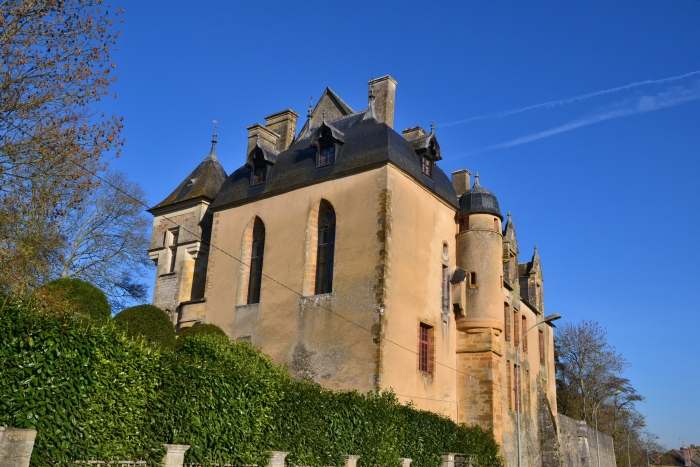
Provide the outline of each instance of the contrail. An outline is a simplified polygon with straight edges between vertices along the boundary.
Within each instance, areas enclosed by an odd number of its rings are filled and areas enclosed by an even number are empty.
[[[603,121],[621,117],[644,113],[665,108],[700,99],[700,80],[691,88],[676,86],[655,95],[646,95],[636,98],[628,99],[606,107],[596,114],[578,119],[554,128],[511,140],[469,153],[471,155],[499,149],[507,148],[527,143],[589,125]]]
[[[491,119],[495,119],[517,114],[537,109],[548,108],[569,104],[588,99],[621,91],[630,89],[641,86],[667,83],[683,79],[700,74],[700,70],[677,76],[654,80],[646,80],[625,85],[605,90],[599,91],[559,100],[546,102],[516,109],[496,112],[470,118],[463,120],[448,122],[437,125],[439,127],[448,127],[479,120]]]

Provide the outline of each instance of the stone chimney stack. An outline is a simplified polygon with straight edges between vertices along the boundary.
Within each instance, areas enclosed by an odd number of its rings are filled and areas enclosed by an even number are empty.
[[[277,150],[278,142],[281,138],[279,134],[260,124],[257,123],[247,128],[249,134],[248,139],[247,154],[249,154],[255,146],[259,138],[260,144],[270,149]]]
[[[368,84],[373,89],[373,93],[375,97],[374,106],[375,115],[378,121],[386,123],[388,126],[393,128],[394,120],[395,95],[397,83],[390,75],[371,80]]]
[[[686,447],[681,447],[680,450],[682,454],[684,462],[685,467],[691,467],[692,465],[690,448]]]
[[[279,135],[275,149],[280,152],[289,148],[295,137],[296,133],[296,123],[299,115],[291,109],[287,109],[265,117],[266,124],[266,128]]]
[[[451,173],[453,186],[458,197],[459,197],[465,192],[470,189],[470,172],[466,169],[461,169]]]

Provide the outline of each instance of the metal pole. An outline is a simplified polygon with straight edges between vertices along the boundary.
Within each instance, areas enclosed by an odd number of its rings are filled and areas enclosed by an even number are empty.
[[[519,349],[521,344],[527,333],[541,325],[561,318],[560,314],[554,314],[547,317],[541,322],[534,325],[524,332],[520,338],[516,347],[516,352],[515,363],[516,367],[515,386],[516,411],[517,415],[517,463],[518,467],[521,467],[521,426],[520,403],[519,378]]]

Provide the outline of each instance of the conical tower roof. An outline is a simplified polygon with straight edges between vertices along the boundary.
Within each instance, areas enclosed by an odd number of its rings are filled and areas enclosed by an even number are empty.
[[[500,211],[496,196],[490,191],[482,187],[479,182],[479,176],[477,172],[473,187],[460,196],[459,203],[459,214],[475,214],[479,213],[492,214],[503,220],[503,217]]]
[[[202,198],[213,201],[227,177],[227,175],[216,155],[215,147],[216,145],[216,135],[215,133],[209,155],[196,167],[170,195],[161,202],[148,210],[151,211],[194,199]]]

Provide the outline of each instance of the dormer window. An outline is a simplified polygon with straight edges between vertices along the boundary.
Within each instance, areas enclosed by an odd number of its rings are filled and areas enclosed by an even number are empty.
[[[324,120],[322,124],[313,131],[311,138],[310,146],[316,149],[317,153],[317,167],[322,167],[334,164],[339,147],[344,143],[344,134],[329,123]]]
[[[265,182],[266,178],[267,170],[267,166],[263,164],[263,165],[254,168],[253,170],[252,185],[257,185]]]
[[[320,154],[319,162],[319,166],[323,166],[333,164],[335,160],[335,145],[332,145],[321,149]]]
[[[423,174],[424,174],[431,178],[433,177],[433,161],[426,156],[422,156],[422,170]]]

